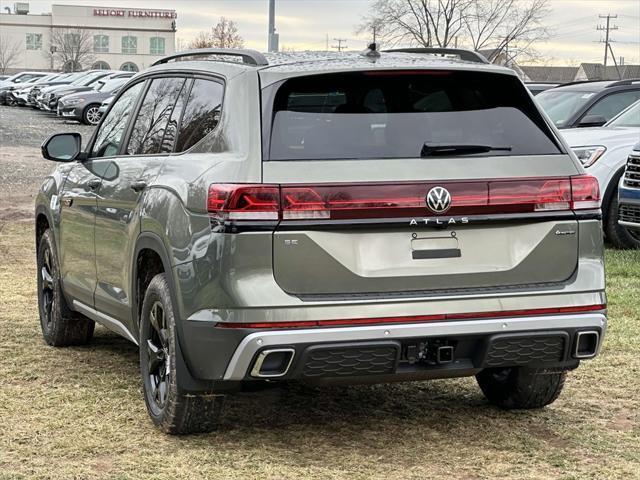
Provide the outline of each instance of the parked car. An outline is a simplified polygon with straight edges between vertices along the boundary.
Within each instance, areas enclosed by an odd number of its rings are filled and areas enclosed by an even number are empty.
[[[0,91],[0,103],[11,105],[17,105],[21,106],[25,104],[29,92],[33,87],[38,86],[48,85],[49,81],[52,81],[60,75],[54,73],[37,79],[16,85]]]
[[[511,69],[485,63],[418,54],[377,52],[373,44],[367,53],[265,55],[249,50],[207,49],[177,53],[160,60],[123,86],[84,149],[79,133],[54,134],[41,146],[45,158],[61,162],[39,190],[35,209],[39,313],[45,342],[58,346],[87,343],[97,321],[138,345],[144,397],[151,420],[169,434],[207,431],[217,426],[223,395],[277,381],[304,381],[315,385],[474,376],[489,401],[504,408],[539,408],[556,400],[569,371],[598,353],[606,327],[605,284],[598,181],[586,172]]]
[[[604,127],[594,128],[581,128],[562,130],[562,134],[589,174],[597,177],[602,196],[603,227],[607,239],[617,248],[640,248],[640,242],[637,236],[632,235],[622,226],[618,222],[618,185],[624,171],[628,153],[640,137],[640,102],[639,100],[609,122]]]
[[[48,75],[48,72],[29,71],[25,71],[14,74],[5,79],[0,81],[0,87],[21,83],[24,83],[32,79],[37,78]]]
[[[1,82],[9,78],[9,75],[0,75],[0,82]]]
[[[75,72],[73,73],[66,73],[60,74],[57,78],[32,87],[29,90],[27,94],[27,100],[25,104],[27,106],[38,108],[38,99],[41,95],[41,90],[48,87],[55,87],[63,85],[68,85],[87,74],[84,72]]]
[[[52,86],[42,89],[43,97],[39,104],[41,110],[56,112],[58,100],[63,96],[80,91],[84,91],[91,90],[96,81],[114,72],[104,70],[96,70],[86,72],[71,83],[67,85]]]
[[[58,105],[58,111],[62,117],[80,121],[88,125],[95,125],[99,122],[101,115],[99,111],[101,105],[103,101],[115,95],[121,86],[124,85],[134,73],[131,72],[123,78],[102,79],[97,82],[93,90],[89,91],[76,93],[65,96],[60,99]]]
[[[528,88],[531,93],[535,96],[544,91],[557,87],[562,84],[551,82],[525,82],[526,87]]]
[[[627,230],[629,235],[640,242],[640,141],[633,148],[628,157],[624,176],[620,178],[618,202],[618,221],[621,227]]]
[[[576,82],[563,85],[546,91],[539,94],[536,99],[553,122],[557,128],[596,127],[603,125],[640,98],[640,78],[617,81]]]
[[[21,72],[10,77],[0,83],[0,104],[6,104],[6,92],[21,85],[38,79],[50,74],[46,72]]]
[[[111,104],[115,98],[115,95],[111,95],[113,96],[109,97],[102,102],[98,111],[101,117],[105,114]]]

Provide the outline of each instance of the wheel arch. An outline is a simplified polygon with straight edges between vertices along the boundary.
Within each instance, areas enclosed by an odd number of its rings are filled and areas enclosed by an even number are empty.
[[[159,258],[168,283],[172,302],[174,306],[174,315],[176,323],[176,368],[178,372],[179,388],[188,391],[211,391],[214,383],[196,379],[191,373],[185,359],[182,341],[184,337],[182,330],[182,321],[178,299],[178,294],[173,276],[173,269],[163,242],[160,236],[152,232],[145,231],[138,236],[131,262],[131,286],[133,294],[131,298],[132,317],[134,320],[135,334],[139,335],[140,310],[144,293],[138,290],[139,280],[139,258],[147,252],[152,252]]]
[[[603,225],[607,224],[609,212],[609,207],[615,193],[618,187],[618,184],[620,179],[624,173],[626,166],[626,164],[617,169],[613,174],[602,196],[601,208],[602,212]]]

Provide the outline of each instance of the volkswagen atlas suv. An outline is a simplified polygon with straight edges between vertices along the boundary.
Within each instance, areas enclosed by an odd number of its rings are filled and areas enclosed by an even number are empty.
[[[606,326],[606,300],[598,183],[581,165],[512,70],[451,54],[378,52],[373,44],[365,53],[263,54],[249,50],[198,50],[172,54],[126,82],[86,144],[74,133],[52,135],[41,147],[45,158],[61,162],[38,191],[35,212],[40,320],[45,342],[56,347],[90,342],[96,322],[138,344],[144,397],[151,420],[167,433],[184,433],[212,430],[220,419],[223,398],[232,402],[234,392],[275,382],[298,381],[314,384],[377,382],[475,376],[488,401],[504,408],[540,408],[556,400],[568,372],[599,352]]]

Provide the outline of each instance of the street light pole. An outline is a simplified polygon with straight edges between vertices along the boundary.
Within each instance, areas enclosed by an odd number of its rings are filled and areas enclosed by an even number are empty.
[[[276,32],[275,25],[275,0],[269,0],[269,16],[268,39],[268,52],[278,52],[279,48],[279,36]]]

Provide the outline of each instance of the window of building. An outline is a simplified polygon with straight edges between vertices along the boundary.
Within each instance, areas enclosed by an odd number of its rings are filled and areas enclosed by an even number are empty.
[[[114,156],[118,153],[129,117],[135,105],[137,99],[143,88],[144,82],[141,82],[134,85],[119,97],[113,105],[100,127],[91,151],[91,157],[105,157]]]
[[[194,81],[184,112],[177,141],[176,152],[185,151],[192,147],[213,130],[220,120],[222,99],[223,99],[223,85],[217,82],[206,80],[198,79]]]
[[[161,37],[151,37],[150,40],[150,54],[155,55],[165,55],[165,38]]]
[[[110,65],[107,62],[103,61],[98,61],[94,63],[91,68],[95,70],[109,70],[111,69]]]
[[[80,34],[78,33],[65,33],[64,36],[64,48],[77,48],[80,44]]]
[[[122,54],[137,54],[137,37],[131,36],[123,36],[122,39]]]
[[[42,50],[42,34],[34,33],[26,33],[26,50]]]
[[[133,72],[137,72],[139,71],[138,67],[135,63],[131,62],[125,62],[120,68],[120,70],[125,71]]]
[[[185,82],[185,78],[170,77],[172,78],[158,78],[153,80],[142,104],[134,124],[127,149],[129,155],[141,155],[157,154],[163,151],[163,141],[168,123],[172,115],[176,102],[179,98]],[[167,143],[168,151],[172,151],[173,141]]]
[[[94,53],[109,53],[109,37],[106,35],[94,35]]]

